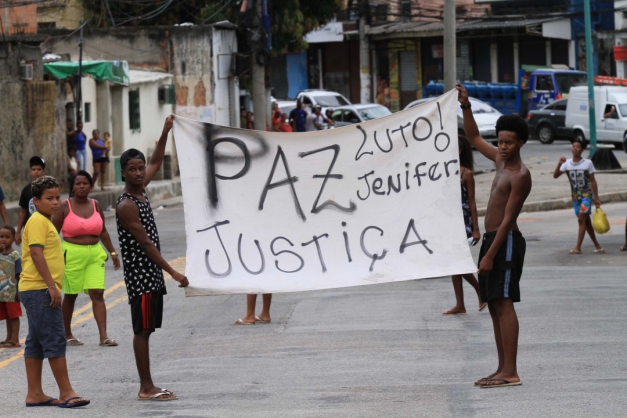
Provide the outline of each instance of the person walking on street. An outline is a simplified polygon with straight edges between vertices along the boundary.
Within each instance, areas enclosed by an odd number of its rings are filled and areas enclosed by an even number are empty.
[[[529,131],[527,123],[517,115],[503,115],[497,121],[495,129],[498,140],[498,147],[494,147],[482,138],[473,115],[467,91],[461,84],[457,84],[458,98],[463,114],[464,129],[470,144],[487,158],[495,162],[496,172],[492,186],[485,221],[485,231],[479,257],[478,270],[481,300],[487,303],[492,320],[498,357],[497,371],[474,383],[482,388],[492,388],[508,386],[517,386],[523,384],[517,372],[517,360],[519,325],[514,303],[520,301],[520,289],[519,284],[522,273],[526,248],[526,242],[517,225],[517,219],[526,199],[530,193],[532,184],[530,171],[521,160],[520,151],[528,139]]]
[[[32,183],[27,184],[21,192],[21,194],[19,202],[20,210],[17,227],[15,241],[17,245],[20,245],[22,241],[22,230],[25,226],[31,215],[36,211],[36,207],[33,202],[32,188],[31,187]],[[31,180],[34,181],[45,175],[45,161],[41,158],[37,156],[33,156],[29,161]]]
[[[473,246],[479,241],[481,236],[478,224],[478,219],[475,198],[474,164],[473,151],[468,141],[465,137],[459,136],[458,141],[459,146],[460,166],[462,207],[467,237]],[[487,306],[487,302],[482,302],[478,282],[473,273],[469,273],[462,275],[452,275],[452,281],[455,293],[456,301],[454,308],[443,313],[443,315],[466,315],[463,292],[463,278],[475,289],[479,302],[479,312],[483,311]]]
[[[173,115],[166,119],[162,133],[148,166],[143,154],[135,149],[126,150],[120,157],[122,179],[125,181],[125,187],[117,202],[116,220],[124,270],[124,274],[131,312],[134,335],[133,345],[138,373],[140,378],[140,386],[137,400],[145,400],[168,401],[178,399],[176,395],[170,391],[156,387],[152,380],[150,369],[149,338],[153,331],[162,326],[163,296],[167,293],[162,269],[166,271],[179,283],[179,287],[186,287],[189,283],[187,278],[173,269],[163,258],[160,253],[160,241],[153,213],[145,189],[160,168],[164,158],[166,144],[174,119]]]
[[[605,253],[604,249],[600,245],[597,240],[590,216],[592,203],[598,208],[602,205],[598,197],[598,190],[597,183],[594,176],[595,168],[591,160],[582,158],[583,146],[580,141],[574,141],[572,145],[571,150],[573,157],[567,160],[565,156],[561,157],[554,172],[554,178],[559,178],[562,174],[567,173],[571,187],[574,211],[578,219],[579,225],[577,243],[574,249],[570,250],[569,254],[574,255],[582,254],[581,248],[586,231],[587,232],[596,248],[593,253]]]
[[[94,185],[97,185],[97,181],[100,176],[101,191],[105,190],[104,184],[105,180],[106,169],[109,162],[109,158],[107,154],[108,150],[104,140],[100,136],[98,129],[92,131],[92,137],[89,142],[90,147],[92,152],[93,168],[94,169],[93,180]]]
[[[86,148],[87,140],[85,135],[83,131],[83,125],[82,121],[78,121],[76,126],[75,137],[75,147],[77,151],[76,156],[79,163],[79,170],[87,170],[86,166],[87,160]]]
[[[88,197],[94,183],[90,175],[82,169],[70,181],[70,197],[62,203],[59,211],[51,219],[58,232],[62,232],[63,236],[62,248],[64,253],[65,269],[63,284],[64,296],[62,306],[66,339],[69,346],[80,346],[85,344],[75,337],[72,332],[71,325],[75,302],[79,294],[84,291],[88,293],[92,303],[92,311],[98,327],[100,339],[100,346],[118,346],[117,341],[108,337],[106,326],[106,309],[104,297],[105,283],[105,263],[108,258],[100,243],[104,245],[111,256],[115,270],[120,268],[120,259],[116,253],[105,225],[103,211],[99,202]]]

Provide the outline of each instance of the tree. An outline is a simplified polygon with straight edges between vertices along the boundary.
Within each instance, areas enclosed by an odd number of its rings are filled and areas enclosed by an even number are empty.
[[[81,0],[87,12],[87,17],[92,25],[96,27],[173,25],[190,22],[197,25],[214,23],[223,20],[227,20],[237,23],[240,18],[240,10],[243,0]],[[270,29],[273,50],[295,52],[308,47],[303,38],[306,33],[325,24],[344,8],[344,0],[267,0],[271,19]]]

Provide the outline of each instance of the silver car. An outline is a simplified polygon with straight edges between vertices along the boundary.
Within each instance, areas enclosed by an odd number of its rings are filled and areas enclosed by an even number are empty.
[[[495,128],[496,122],[502,114],[488,104],[475,98],[469,98],[472,105],[471,109],[475,120],[479,129],[480,134],[486,141],[491,142],[496,146],[497,138]],[[458,129],[458,134],[465,136],[462,110],[458,105],[457,109]],[[404,110],[414,107],[418,105],[436,99],[434,98],[426,98],[414,101],[407,105]]]
[[[393,113],[386,107],[379,104],[357,104],[355,105],[349,105],[337,107],[333,109],[332,118],[335,123],[335,127],[340,127],[352,124],[364,122],[386,116],[387,116]]]

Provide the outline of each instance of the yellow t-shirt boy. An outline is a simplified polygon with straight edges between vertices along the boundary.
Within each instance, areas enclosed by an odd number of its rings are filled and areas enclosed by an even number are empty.
[[[19,283],[19,291],[22,292],[36,290],[46,290],[48,287],[39,273],[31,257],[31,247],[39,247],[43,248],[43,253],[50,272],[58,290],[61,291],[62,287],[65,266],[60,238],[56,229],[50,220],[39,212],[35,212],[28,221],[24,230],[22,241],[22,259],[23,269]]]

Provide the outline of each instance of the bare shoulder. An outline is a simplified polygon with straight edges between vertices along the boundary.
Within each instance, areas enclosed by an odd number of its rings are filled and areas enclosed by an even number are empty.
[[[135,203],[129,199],[122,199],[117,206],[117,213],[119,218],[124,219],[128,219],[134,217],[139,217],[139,209]]]
[[[531,174],[529,169],[523,164],[521,164],[521,169],[513,173],[511,180],[512,186],[517,188],[527,194],[530,192],[532,183]]]

